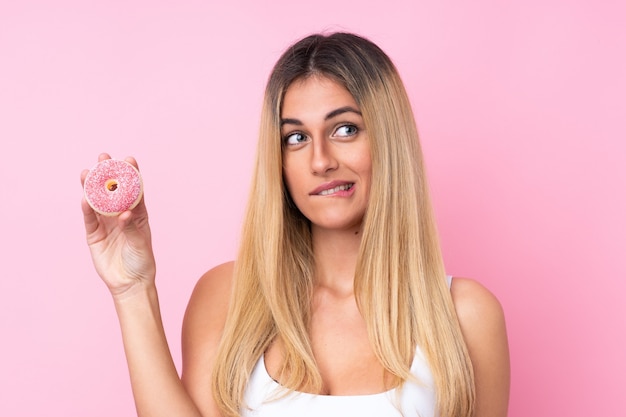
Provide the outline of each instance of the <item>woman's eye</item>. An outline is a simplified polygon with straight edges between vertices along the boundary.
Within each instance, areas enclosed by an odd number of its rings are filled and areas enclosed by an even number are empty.
[[[354,135],[358,132],[358,128],[356,126],[352,125],[343,125],[336,129],[334,136],[345,137],[353,136]]]
[[[284,137],[284,143],[287,145],[295,145],[300,144],[306,141],[307,139],[305,135],[301,133],[296,132],[296,133],[289,134]]]

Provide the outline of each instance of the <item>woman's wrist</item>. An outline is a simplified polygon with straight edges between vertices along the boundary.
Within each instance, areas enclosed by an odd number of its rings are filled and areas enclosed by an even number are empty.
[[[128,336],[134,335],[140,338],[145,337],[151,338],[158,334],[163,334],[159,301],[156,286],[152,283],[138,283],[118,294],[113,294],[113,299],[118,318],[122,327],[122,332]]]
[[[121,307],[131,304],[141,303],[144,301],[151,302],[158,302],[157,290],[153,280],[150,282],[138,282],[125,288],[113,289],[110,291],[115,305]]]

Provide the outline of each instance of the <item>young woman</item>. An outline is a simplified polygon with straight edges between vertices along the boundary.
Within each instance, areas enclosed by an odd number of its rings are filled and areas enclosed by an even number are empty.
[[[405,90],[392,61],[372,42],[352,34],[312,35],[291,46],[278,61],[269,79],[264,101],[255,173],[237,261],[213,268],[200,279],[190,300],[183,326],[183,373],[179,379],[164,337],[154,280],[155,270],[145,203],[113,219],[98,216],[82,201],[87,237],[96,269],[111,291],[119,317],[139,416],[414,416],[495,417],[507,414],[509,379],[509,358],[503,313],[497,300],[475,280],[445,277],[414,119]]]

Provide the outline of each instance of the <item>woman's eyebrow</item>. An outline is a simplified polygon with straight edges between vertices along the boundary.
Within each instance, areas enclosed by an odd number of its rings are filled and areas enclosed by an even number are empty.
[[[325,116],[325,120],[328,120],[344,113],[349,112],[355,113],[359,115],[360,116],[362,116],[362,113],[358,110],[350,106],[345,106],[340,108],[339,108],[330,112]]]
[[[303,124],[300,120],[291,118],[284,118],[286,119],[281,119],[280,124],[281,127],[286,124],[290,124],[300,126],[304,125]]]
[[[344,113],[351,112],[362,116],[362,113],[358,110],[350,106],[345,106],[334,110],[330,112],[325,116],[324,120],[328,120],[333,118]],[[280,125],[281,127],[286,124],[290,124],[300,126],[304,125],[299,119],[289,118],[285,118],[280,120]]]

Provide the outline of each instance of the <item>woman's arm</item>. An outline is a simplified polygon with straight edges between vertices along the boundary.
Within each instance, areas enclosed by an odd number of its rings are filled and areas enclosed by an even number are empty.
[[[152,285],[134,287],[121,296],[113,297],[121,328],[123,340],[137,412],[139,417],[148,416],[153,417],[160,416],[201,417],[202,415],[183,386],[172,359],[167,342],[162,324],[156,288]]]
[[[147,212],[143,198],[137,207],[116,217],[102,216],[94,212],[83,197],[82,206],[87,241],[96,270],[111,292],[119,319],[138,416],[201,417],[200,412],[186,391],[178,375],[169,350],[161,320],[157,293],[154,281],[156,271]],[[109,155],[101,154],[98,160],[109,159]],[[129,157],[127,161],[137,166],[135,159]],[[81,178],[83,182],[88,171],[83,171]]]
[[[475,375],[476,399],[475,417],[506,417],[508,410],[510,375],[509,353],[504,314],[500,304],[493,294],[477,282],[469,279],[455,278],[452,285],[452,296],[460,323],[462,332],[472,361]]]

